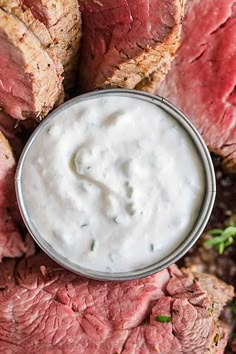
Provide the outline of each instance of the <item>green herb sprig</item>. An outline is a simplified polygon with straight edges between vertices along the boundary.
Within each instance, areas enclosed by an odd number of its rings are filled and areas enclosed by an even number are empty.
[[[227,247],[228,247],[233,244],[234,240],[235,238],[236,240],[236,223],[232,225],[227,227],[224,229],[225,230],[216,228],[211,230],[207,232],[211,237],[207,240],[205,241],[203,245],[207,248],[212,247],[216,248],[219,254],[222,255]]]
[[[171,317],[167,316],[156,316],[155,319],[155,321],[164,323],[168,323],[171,322]]]

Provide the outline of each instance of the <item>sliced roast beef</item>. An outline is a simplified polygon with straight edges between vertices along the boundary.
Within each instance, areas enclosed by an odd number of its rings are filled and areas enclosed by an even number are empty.
[[[17,206],[14,188],[15,161],[9,143],[0,131],[0,260],[4,257],[19,257],[25,254],[33,253],[33,241],[28,235],[23,242],[22,237],[25,233],[22,228],[21,220],[19,214]]]
[[[236,163],[236,126],[235,122],[236,110],[236,34],[236,0],[209,0],[205,2],[197,0],[188,0],[187,13],[184,20],[182,42],[175,61],[174,61],[170,72],[165,80],[158,89],[157,93],[167,98],[172,102],[188,116],[200,131],[211,150],[223,156],[228,166],[233,168]]]
[[[78,56],[79,44],[81,33],[81,20],[79,8],[77,0],[20,0],[29,8],[30,8],[35,18],[42,22],[47,28],[52,38],[55,52],[57,56],[61,61],[64,67],[65,73],[65,88],[70,89],[74,86],[78,65]]]
[[[146,88],[150,89],[149,85],[157,76],[161,81],[166,74],[169,68],[171,60],[178,46],[183,6],[183,0],[142,0],[138,2],[135,0],[120,0],[116,2],[112,0],[80,0],[80,7],[82,15],[83,27],[83,35],[79,69],[80,73],[80,79],[79,83],[82,89],[87,91],[96,88],[105,87]]]
[[[222,353],[227,340],[227,330],[218,320],[218,312],[214,313],[215,294],[211,291],[218,292],[218,280],[214,277],[209,278],[208,292],[202,287],[201,282],[188,271],[181,272],[175,265],[155,275],[139,280],[124,282],[100,282],[86,279],[69,272],[54,263],[44,255],[40,254],[21,261],[17,265],[14,260],[5,261],[0,267],[0,284],[1,288],[0,301],[1,324],[0,343],[1,353],[7,348],[13,353],[23,353],[27,352],[33,354],[52,353],[95,353],[99,354],[124,353],[197,353]],[[233,297],[233,288],[224,284],[222,300],[218,307],[220,311],[226,302]],[[169,320],[162,323],[159,319],[161,315]]]
[[[62,90],[61,79],[58,75],[53,61],[46,51],[41,46],[40,42],[16,16],[10,13],[5,11],[0,8],[0,40],[1,44],[0,67],[0,104],[5,112],[17,119],[34,118],[40,118],[45,116],[53,107],[60,96]]]
[[[21,0],[12,0],[10,1],[0,0],[0,8],[13,14],[22,21],[31,32],[37,37],[40,42],[41,46],[47,51],[49,55],[53,60],[59,76],[60,77],[63,72],[63,67],[60,60],[57,57],[53,43],[53,40],[50,35],[45,25],[34,17],[30,9],[23,5]]]

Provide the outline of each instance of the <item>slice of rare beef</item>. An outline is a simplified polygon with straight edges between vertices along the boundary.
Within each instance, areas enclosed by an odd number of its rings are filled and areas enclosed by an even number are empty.
[[[63,72],[63,67],[61,61],[57,57],[55,50],[54,43],[53,45],[53,40],[45,25],[40,21],[35,18],[32,13],[31,10],[22,4],[22,0],[14,0],[8,1],[4,0],[0,0],[0,8],[13,14],[23,22],[26,26],[35,36],[39,40],[41,45],[48,53],[53,60],[55,66],[57,70],[57,72],[60,78]]]
[[[45,116],[53,107],[61,95],[62,88],[61,79],[58,75],[54,63],[49,55],[41,46],[40,42],[16,16],[0,8],[0,40],[1,44],[0,67],[0,104],[5,112],[17,119],[35,118],[39,119]]]
[[[28,234],[25,238],[23,242],[22,235],[24,234],[23,227],[19,214],[15,196],[14,185],[15,162],[10,145],[2,133],[0,131],[0,260],[4,257],[19,257],[25,254],[33,253],[32,243],[33,244],[32,240]]]
[[[211,289],[217,292],[217,280],[214,276],[209,278],[210,285],[207,293],[197,278],[187,271],[182,272],[175,266],[149,277],[138,280],[123,282],[100,282],[83,278],[64,269],[56,264],[45,255],[39,254],[21,261],[17,265],[14,260],[5,260],[0,267],[0,284],[1,288],[0,299],[1,326],[0,347],[1,353],[7,348],[14,353],[21,353],[28,352],[32,354],[55,353],[85,354],[90,353],[104,354],[119,353],[163,353],[167,354],[176,353],[223,353],[227,338],[227,330],[218,320],[218,311],[214,313],[214,296]],[[233,296],[232,288],[224,283],[224,291],[219,309]],[[160,315],[167,318],[169,322],[159,322]]]
[[[69,90],[74,86],[77,74],[78,64],[78,53],[81,34],[81,19],[78,2],[77,0],[20,0],[29,8],[30,8],[35,18],[42,22],[47,28],[53,41],[54,50],[57,56],[61,61],[64,67],[64,71],[65,81],[64,79],[65,88]]]
[[[97,88],[106,87],[117,87],[151,89],[153,80],[159,78],[160,81],[164,78],[170,66],[170,63],[175,53],[178,46],[183,12],[183,0],[142,0],[138,2],[135,0],[119,0],[117,3],[112,0],[101,0],[97,1],[89,0],[80,0],[80,7],[82,15],[83,27],[82,47],[81,50],[79,70],[79,84],[81,89],[86,91]]]
[[[211,0],[204,2],[197,0],[189,0],[187,8],[187,13],[184,20],[182,35],[182,42],[176,58],[168,75],[157,90],[158,94],[168,99],[172,102],[188,116],[200,131],[211,150],[224,157],[226,165],[231,168],[235,168],[236,164],[236,89],[236,0]]]

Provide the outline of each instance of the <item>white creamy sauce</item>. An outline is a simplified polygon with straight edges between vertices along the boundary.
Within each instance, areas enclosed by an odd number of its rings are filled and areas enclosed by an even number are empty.
[[[112,272],[122,272],[135,270],[154,263],[168,255],[184,240],[195,222],[204,194],[204,176],[202,166],[196,150],[190,138],[170,115],[153,104],[132,98],[118,97],[114,95],[106,98],[100,97],[74,105],[63,112],[45,126],[37,136],[25,159],[22,172],[22,185],[23,199],[32,223],[44,239],[61,255],[80,266],[99,271]]]

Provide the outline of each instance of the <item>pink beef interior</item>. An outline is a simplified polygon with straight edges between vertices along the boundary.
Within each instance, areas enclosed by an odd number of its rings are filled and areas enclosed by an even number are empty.
[[[57,19],[55,18],[48,17],[48,9],[49,11],[51,7],[56,7],[56,0],[47,0],[49,1],[41,0],[22,0],[23,3],[29,8],[30,8],[34,17],[38,19],[47,26],[55,23]]]
[[[118,283],[114,282],[100,282],[86,279],[69,272],[54,263],[44,255],[37,254],[16,264],[15,260],[4,261],[0,266],[0,284],[1,288],[0,299],[1,326],[0,347],[1,353],[7,348],[13,353],[68,353],[72,354],[95,353],[99,354],[124,353],[178,353],[182,352],[203,353],[209,346],[209,338],[214,320],[214,316],[208,310],[212,303],[197,281],[190,274],[181,272],[174,266],[155,275],[139,280]],[[232,297],[232,289],[226,286],[221,306]],[[156,316],[171,316],[171,323],[162,323],[155,320]],[[225,346],[227,336],[223,334],[220,340]],[[218,285],[211,280],[211,287]]]
[[[32,245],[32,240],[28,235],[24,242],[22,238],[23,226],[18,210],[15,193],[14,186],[15,161],[11,152],[7,147],[4,138],[0,132],[0,260],[4,257],[19,257],[29,252],[33,252]]]
[[[87,0],[80,0],[80,9],[82,13],[83,29],[83,33],[80,66],[81,81],[87,91],[95,87],[95,82],[103,79],[111,75],[116,67],[125,60],[134,58],[142,53],[147,48],[163,41],[171,31],[176,22],[177,1],[173,0],[163,0],[159,1],[153,0],[142,0],[138,2],[135,0],[120,0],[115,2],[112,0],[103,0],[99,1]]]
[[[22,60],[21,55],[17,50],[11,43],[7,38],[3,30],[0,27],[0,41],[1,45],[0,66],[0,75],[1,79],[0,86],[0,104],[3,103],[8,109],[8,113],[14,117],[20,117],[22,112],[32,111],[34,108],[34,104],[32,96],[32,87],[30,79],[25,72],[23,68],[25,64]]]
[[[236,49],[236,1],[209,0],[205,2],[197,0],[192,0],[187,3],[187,12],[184,22],[182,34],[182,42],[176,58],[172,65],[172,69],[157,91],[158,94],[167,98],[185,113],[190,118],[200,131],[209,147],[214,151],[225,157],[228,161],[229,165],[236,162]]]

